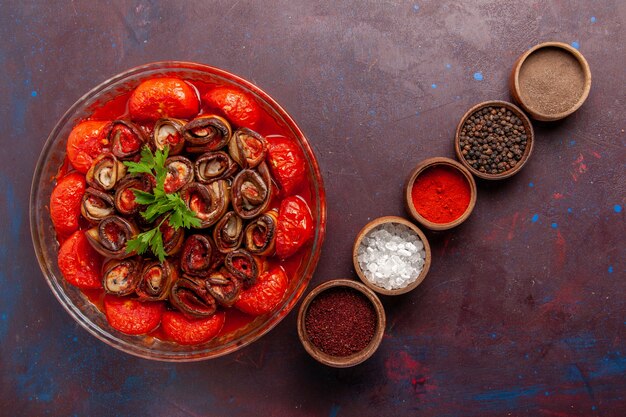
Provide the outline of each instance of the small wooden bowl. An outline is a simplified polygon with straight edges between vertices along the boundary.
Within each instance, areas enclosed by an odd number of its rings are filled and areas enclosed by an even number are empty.
[[[455,151],[457,158],[461,163],[465,167],[474,175],[479,178],[487,180],[498,180],[507,178],[512,176],[521,170],[531,156],[534,144],[534,131],[531,123],[529,119],[520,108],[509,102],[501,101],[488,101],[482,102],[472,107],[464,114],[459,123],[456,130],[454,144]],[[483,173],[471,166],[463,156],[460,146],[460,137],[463,126],[468,118],[477,111],[489,106],[494,107],[503,107],[516,115],[522,121],[524,128],[527,133],[527,144],[524,153],[522,157],[515,167],[507,171],[497,174]]]
[[[373,355],[381,343],[385,328],[386,322],[385,312],[382,304],[376,295],[364,285],[354,280],[342,279],[338,279],[325,282],[313,289],[305,298],[300,307],[297,320],[297,329],[299,338],[303,346],[309,355],[319,362],[328,366],[339,368],[344,368],[354,366],[363,362]],[[333,356],[323,352],[311,342],[307,333],[305,322],[306,314],[311,303],[319,294],[331,288],[336,288],[339,287],[350,288],[364,295],[371,303],[375,311],[377,320],[376,328],[372,339],[364,349],[352,355],[341,357]]]
[[[568,116],[580,108],[587,98],[589,94],[591,86],[591,73],[589,65],[585,58],[578,50],[567,44],[559,42],[546,42],[534,46],[528,50],[517,59],[513,67],[509,80],[510,93],[513,98],[533,119],[541,121],[554,121],[562,119]],[[531,55],[540,50],[546,51],[551,48],[560,50],[572,55],[577,60],[580,65],[580,70],[584,79],[583,89],[579,98],[570,108],[559,113],[543,113],[539,110],[523,99],[522,90],[520,84],[520,71]],[[548,70],[552,71],[556,70],[552,64],[548,66]]]
[[[383,216],[375,219],[365,225],[358,234],[353,246],[353,262],[356,273],[364,284],[375,292],[385,295],[399,295],[409,292],[414,289],[423,281],[429,270],[431,262],[431,250],[427,239],[423,232],[414,224],[403,218],[395,216]],[[417,233],[424,246],[425,256],[424,266],[417,279],[405,287],[397,289],[391,290],[380,287],[370,281],[360,266],[357,257],[357,253],[363,239],[374,228],[385,223],[398,223],[406,226]]]
[[[437,231],[446,230],[457,226],[464,222],[470,215],[474,209],[477,197],[477,189],[475,181],[470,171],[458,162],[448,158],[442,157],[429,158],[421,162],[412,170],[405,183],[404,188],[404,197],[405,207],[407,211],[415,220],[428,229]],[[417,177],[428,168],[432,167],[438,165],[442,165],[453,168],[460,172],[466,179],[470,188],[470,202],[464,213],[460,217],[449,223],[436,223],[428,220],[418,213],[413,203],[412,194],[412,188]]]

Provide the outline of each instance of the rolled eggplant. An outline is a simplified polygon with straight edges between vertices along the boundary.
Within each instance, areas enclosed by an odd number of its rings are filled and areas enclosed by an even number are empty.
[[[119,216],[113,215],[101,220],[98,226],[89,229],[85,232],[88,241],[94,249],[104,256],[115,259],[123,259],[135,255],[134,251],[127,253],[127,242],[135,238],[139,232],[137,226],[128,220]]]
[[[135,214],[142,210],[143,206],[136,202],[134,191],[136,189],[141,191],[150,192],[151,190],[149,183],[143,175],[125,176],[117,187],[115,193],[114,201],[115,203],[115,207],[120,214],[127,216]]]
[[[154,260],[145,263],[141,272],[139,281],[135,291],[141,301],[154,301],[165,300],[169,296],[171,288],[177,277],[176,270],[168,260],[161,262]]]
[[[107,191],[114,189],[120,180],[125,176],[126,168],[122,162],[118,160],[116,156],[108,151],[98,156],[93,162],[86,175],[86,181],[91,187]]]
[[[217,222],[227,211],[230,200],[230,193],[228,183],[223,180],[219,180],[207,185],[196,183],[188,184],[181,192],[181,197],[191,211],[195,213],[201,224],[199,228],[208,228]]]
[[[212,115],[205,115],[197,118],[191,121],[184,126],[182,132],[187,143],[186,150],[192,153],[215,151],[220,149],[226,146],[230,140],[232,135],[232,130],[229,122],[220,116]]]
[[[238,170],[238,165],[232,160],[228,154],[222,151],[218,151],[216,152],[209,152],[202,155],[197,159],[194,165],[194,168],[197,181],[201,183],[206,184],[222,179],[226,179],[232,176]]]
[[[264,213],[250,222],[246,227],[244,235],[245,237],[245,245],[247,250],[254,255],[267,256],[272,256],[275,252],[277,221],[277,217],[278,215],[276,210],[271,210]]]
[[[233,160],[244,169],[254,168],[264,160],[267,150],[267,144],[264,138],[259,134],[247,128],[243,128],[235,131],[228,145],[229,153]]]
[[[194,166],[190,160],[182,156],[175,156],[166,159],[165,166],[167,172],[164,183],[164,189],[166,193],[173,193],[179,191],[186,185],[192,182],[194,178]]]
[[[183,272],[189,275],[196,276],[204,276],[208,274],[212,268],[213,265],[214,249],[211,239],[201,234],[196,234],[188,237],[184,242],[180,262],[180,266]]]
[[[112,259],[108,261],[103,265],[102,280],[104,290],[109,294],[120,296],[125,296],[134,292],[141,278],[141,266],[142,260],[139,256],[126,259]]]
[[[205,280],[184,276],[174,283],[170,291],[169,300],[172,305],[179,310],[186,316],[190,318],[197,318],[208,317],[216,313],[217,307],[217,302],[207,289]]]
[[[111,144],[111,150],[114,155],[121,159],[130,159],[140,152],[141,148],[148,141],[144,133],[139,127],[128,121],[124,120],[116,120],[112,122],[112,126],[108,136],[109,143]]]
[[[159,229],[161,233],[163,244],[163,248],[166,256],[176,255],[182,248],[185,238],[184,228],[175,229],[171,224],[168,216],[165,220],[161,217],[155,221],[155,224],[160,225]]]
[[[258,172],[254,170],[242,170],[234,179],[231,190],[234,211],[244,219],[250,219],[255,217],[265,211],[269,204],[271,197],[271,179],[265,163],[260,163]]]
[[[85,190],[81,204],[81,212],[84,217],[91,222],[97,223],[106,217],[115,214],[114,198],[111,195],[92,187],[90,187]]]
[[[213,238],[217,249],[223,253],[227,253],[239,248],[243,240],[243,220],[233,211],[229,211],[218,221],[213,230]]]
[[[236,301],[240,293],[242,285],[241,281],[229,273],[225,270],[221,270],[219,271],[215,271],[210,274],[205,281],[208,291],[216,300],[219,304],[225,307],[231,307]]]
[[[167,155],[172,156],[177,155],[181,153],[184,147],[185,142],[182,131],[186,121],[172,118],[163,118],[158,120],[155,124],[152,138],[153,140],[154,147],[159,150],[163,150],[167,146],[169,150]]]
[[[224,266],[227,272],[231,274],[236,278],[242,281],[244,288],[248,288],[255,284],[259,274],[258,266],[253,256],[247,251],[243,249],[237,249],[237,250],[227,253],[224,262]]]

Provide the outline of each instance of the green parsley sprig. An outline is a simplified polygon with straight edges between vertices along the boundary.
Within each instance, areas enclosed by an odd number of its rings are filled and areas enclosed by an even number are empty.
[[[130,173],[143,173],[153,176],[157,182],[151,194],[141,190],[133,189],[135,200],[138,204],[147,206],[145,211],[141,212],[141,216],[149,223],[153,223],[159,216],[164,216],[157,226],[145,232],[139,234],[127,242],[127,253],[135,251],[139,254],[145,253],[148,249],[163,262],[166,256],[163,244],[163,239],[160,228],[164,221],[168,220],[170,225],[176,230],[182,228],[200,227],[200,221],[194,212],[189,209],[178,193],[166,193],[164,187],[167,171],[165,164],[168,154],[169,148],[165,146],[164,150],[158,150],[154,153],[145,145],[141,152],[141,158],[139,162],[124,162]]]

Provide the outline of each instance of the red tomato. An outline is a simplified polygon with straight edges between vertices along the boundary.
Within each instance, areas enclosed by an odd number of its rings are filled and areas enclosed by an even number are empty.
[[[306,171],[305,158],[297,144],[294,141],[282,136],[267,137],[268,149],[267,158],[273,177],[278,183],[281,196],[287,196],[292,195],[300,186],[306,182]]]
[[[164,309],[164,304],[161,302],[143,302],[127,297],[118,297],[110,295],[106,295],[104,299],[104,306],[105,314],[110,325],[114,328],[126,334],[133,335],[146,334],[157,328],[160,323]]]
[[[191,319],[187,318],[182,313],[175,311],[167,311],[163,313],[162,322],[162,327],[164,332],[171,340],[183,345],[191,345],[204,343],[215,337],[223,327],[225,320],[225,315],[223,312],[215,314],[207,318]]]
[[[129,99],[129,107],[130,115],[132,120],[144,122],[155,121],[161,118],[169,117],[187,119],[192,118],[198,114],[199,110],[199,102],[197,94],[194,88],[182,80],[175,78],[165,78],[150,79],[143,82],[134,90]]]
[[[108,149],[109,144],[106,136],[107,132],[106,127],[110,126],[109,121],[84,121],[74,127],[69,136],[67,144],[67,155],[73,167],[81,173],[86,174],[92,163],[95,158]]]
[[[225,115],[228,120],[239,127],[246,127],[251,129],[255,129],[261,117],[261,109],[254,100],[245,93],[237,89],[228,87],[217,87],[207,92],[203,97],[203,101],[213,110],[220,112]]]
[[[313,219],[309,208],[306,202],[300,196],[292,196],[282,200],[279,210],[276,234],[276,252],[279,257],[284,259],[296,253],[313,235]]]
[[[286,291],[288,284],[288,278],[282,267],[276,267],[261,275],[253,286],[246,290],[242,290],[239,298],[235,304],[236,308],[245,313],[256,316],[265,314],[275,309],[282,299]]]
[[[77,230],[79,226],[79,221],[81,214],[81,204],[86,186],[85,176],[77,172],[73,172],[60,179],[51,194],[50,201],[50,215],[55,229],[58,235],[66,236]]]
[[[65,279],[71,284],[83,289],[97,289],[102,288],[101,275],[102,257],[89,243],[82,230],[78,230],[67,239],[61,246],[58,256],[58,266]]]

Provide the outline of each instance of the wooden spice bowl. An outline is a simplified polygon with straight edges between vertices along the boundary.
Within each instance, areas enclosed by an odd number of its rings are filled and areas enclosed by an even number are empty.
[[[449,158],[441,157],[433,157],[422,161],[413,169],[407,178],[404,185],[404,201],[407,212],[419,223],[429,230],[439,231],[446,230],[457,226],[464,222],[470,215],[474,209],[477,197],[477,189],[475,181],[470,171],[460,163]],[[429,168],[439,165],[449,167],[456,170],[463,175],[467,182],[470,189],[470,200],[468,206],[461,216],[450,222],[446,223],[436,223],[424,218],[416,209],[412,197],[412,189],[415,182],[419,175]]]
[[[382,304],[376,295],[368,288],[364,285],[356,281],[347,279],[336,279],[320,284],[309,293],[304,299],[300,307],[297,319],[297,329],[299,338],[303,346],[309,355],[319,362],[325,365],[338,368],[343,368],[355,366],[363,362],[373,355],[381,343],[386,324],[386,315]],[[366,297],[371,303],[376,315],[376,325],[373,337],[365,348],[354,354],[347,356],[333,356],[326,353],[319,349],[310,339],[307,332],[305,322],[308,309],[312,302],[319,295],[323,292],[332,288],[343,288],[353,289]]]
[[[565,118],[580,108],[587,98],[591,87],[591,73],[589,65],[585,58],[578,50],[567,44],[559,42],[545,42],[534,46],[525,52],[516,60],[509,78],[509,86],[512,98],[534,119],[541,121],[555,121]],[[535,82],[546,84],[554,89],[561,88],[558,95],[551,95],[542,87],[540,97],[545,101],[544,106],[533,103],[532,97],[524,93],[524,77],[531,77],[531,71],[533,77],[539,78]],[[549,78],[560,77],[564,78],[559,84],[551,83]],[[547,102],[554,110],[549,111],[545,106]],[[567,89],[573,90],[568,93]],[[569,81],[567,77],[572,77]]]
[[[360,279],[367,287],[380,294],[392,296],[406,293],[411,291],[421,284],[428,272],[431,262],[431,250],[427,239],[423,232],[413,223],[401,217],[395,216],[384,216],[375,219],[366,224],[357,235],[353,247],[353,264],[356,272]],[[405,287],[391,290],[379,286],[370,281],[364,271],[362,270],[358,261],[358,250],[364,238],[375,228],[386,223],[395,223],[404,225],[412,230],[418,235],[424,246],[425,257],[423,269],[415,280]]]
[[[522,110],[513,104],[509,102],[494,100],[479,103],[472,107],[464,114],[459,123],[456,130],[454,142],[454,146],[456,155],[461,164],[471,172],[476,177],[487,180],[499,180],[511,177],[521,170],[531,156],[534,145],[534,131],[530,120]],[[506,171],[496,174],[482,172],[470,165],[463,155],[460,145],[460,138],[463,127],[466,121],[475,113],[486,107],[491,107],[504,108],[510,111],[522,121],[527,137],[527,143],[523,154],[516,166]]]

